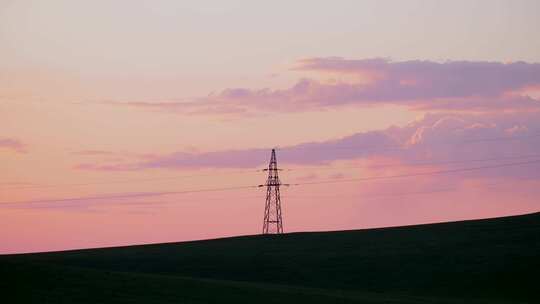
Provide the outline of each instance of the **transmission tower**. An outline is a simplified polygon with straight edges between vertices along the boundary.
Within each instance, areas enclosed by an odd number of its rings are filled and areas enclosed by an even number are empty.
[[[282,212],[281,210],[280,185],[287,185],[281,183],[278,176],[278,172],[276,156],[275,149],[272,149],[270,162],[268,168],[262,171],[268,171],[268,176],[266,184],[259,185],[260,188],[266,186],[267,190],[263,226],[263,234],[283,234]]]

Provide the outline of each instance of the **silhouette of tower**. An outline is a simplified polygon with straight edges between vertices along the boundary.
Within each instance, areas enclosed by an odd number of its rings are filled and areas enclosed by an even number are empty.
[[[281,209],[280,186],[282,185],[277,174],[280,169],[277,168],[277,163],[275,149],[272,149],[270,162],[268,168],[262,171],[268,171],[268,176],[266,184],[259,185],[259,187],[267,187],[266,201],[265,206],[263,228],[263,234],[283,234],[282,212]]]

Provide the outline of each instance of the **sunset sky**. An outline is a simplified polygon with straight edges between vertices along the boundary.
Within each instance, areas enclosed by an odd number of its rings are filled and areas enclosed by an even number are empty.
[[[164,1],[18,1],[0,0],[0,253],[26,252],[178,241],[261,233],[265,190],[249,187],[264,183],[271,148],[276,148],[282,182],[300,184],[282,189],[283,219],[285,232],[355,229],[501,216],[540,211],[540,0],[478,1]],[[191,192],[196,191],[247,186],[243,189]]]

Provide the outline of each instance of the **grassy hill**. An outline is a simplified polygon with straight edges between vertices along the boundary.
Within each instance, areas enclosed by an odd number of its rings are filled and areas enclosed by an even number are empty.
[[[482,220],[378,229],[333,232],[295,233],[278,236],[253,236],[189,242],[45,253],[0,256],[0,274],[4,303],[24,302],[45,303],[412,303],[540,303],[540,297],[537,289],[540,270],[540,213],[528,215]]]

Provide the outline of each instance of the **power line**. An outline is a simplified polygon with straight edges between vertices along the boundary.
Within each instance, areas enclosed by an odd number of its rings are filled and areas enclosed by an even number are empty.
[[[398,197],[413,195],[418,195],[438,193],[449,192],[455,191],[459,188],[453,187],[449,188],[443,188],[428,190],[407,192],[397,193],[386,193],[367,195],[336,195],[318,196],[292,195],[286,196],[289,198],[311,199],[322,198],[330,199],[337,198],[360,198],[364,199],[369,198],[376,198],[393,197],[400,196]]]
[[[258,186],[237,186],[233,187],[209,188],[191,190],[177,191],[149,192],[132,193],[122,194],[117,194],[101,195],[89,197],[79,197],[65,198],[53,199],[33,200],[27,201],[5,202],[0,203],[0,206],[4,204],[14,205],[15,204],[23,204],[46,203],[54,203],[58,202],[79,201],[96,200],[113,199],[138,198],[145,197],[160,196],[178,194],[200,193],[205,192],[210,192],[225,191],[247,189],[254,188],[258,188]]]
[[[114,181],[100,182],[76,183],[66,184],[37,185],[23,186],[2,187],[2,189],[28,189],[47,188],[70,187],[85,186],[107,184],[116,184],[138,182],[149,182],[180,179],[196,177],[211,176],[218,174],[229,174],[233,173],[242,174],[260,172],[260,169],[252,169],[248,170],[238,170],[219,173],[218,172],[187,175],[156,178],[118,180]],[[532,134],[528,136],[512,137],[498,137],[475,139],[466,140],[454,142],[439,142],[436,144],[449,144],[470,143],[496,141],[509,140],[521,140],[540,137],[540,134]],[[356,149],[371,150],[376,149],[379,147],[357,146],[317,147],[315,146],[318,144],[305,144],[304,146],[300,145],[287,148],[279,149],[282,152],[289,152],[288,149],[296,148],[305,149]],[[449,161],[434,162],[426,163],[426,165],[435,164],[476,162],[492,160],[512,159],[512,157],[506,158],[495,158],[483,160],[479,159],[477,160]],[[406,147],[397,145],[395,146],[379,146],[383,148],[390,147],[389,149],[378,150],[380,151],[393,150],[406,150]],[[303,168],[297,168],[293,169],[285,169],[291,171],[304,170],[308,170]],[[357,167],[347,167],[350,168],[362,168],[365,166],[359,166]],[[326,170],[330,168],[317,167],[320,169]],[[396,165],[380,165],[389,167]],[[5,185],[13,184],[15,183],[2,183]],[[421,166],[425,164],[417,164]],[[530,157],[534,157],[532,154]]]
[[[383,168],[392,167],[415,166],[428,166],[433,165],[454,164],[476,162],[484,162],[500,160],[527,159],[531,158],[540,157],[540,154],[532,154],[530,155],[515,156],[505,157],[483,158],[476,159],[458,160],[444,160],[438,161],[416,162],[418,159],[412,161],[414,162],[399,164],[390,164],[368,165],[337,167],[306,166],[299,167],[295,168],[285,169],[284,170],[288,171],[311,170],[315,169],[320,170],[341,170],[345,169],[368,168]]]
[[[287,169],[280,169],[278,170],[291,171],[300,171],[317,169],[318,170],[344,170],[362,168],[379,168],[409,166],[424,166],[435,165],[454,164],[476,162],[483,162],[501,160],[524,159],[538,157],[540,157],[540,154],[531,154],[518,156],[485,158],[462,160],[448,160],[421,162],[414,162],[406,164],[386,164],[366,166],[366,165],[357,166],[337,167],[305,166]],[[25,189],[71,187],[110,184],[117,184],[137,182],[148,182],[172,180],[197,177],[214,176],[218,174],[249,174],[256,173],[266,170],[264,169],[251,169],[249,170],[239,170],[223,172],[204,173],[188,175],[140,179],[113,180],[115,181],[82,183],[62,184],[38,185],[7,187],[2,187],[2,189]],[[419,161],[417,159],[413,161]]]
[[[106,199],[135,198],[140,197],[161,196],[165,195],[182,194],[208,192],[223,191],[247,189],[255,189],[259,188],[259,185],[252,185],[248,186],[223,187],[219,188],[207,188],[191,190],[177,191],[150,192],[123,194],[113,194],[101,196],[87,197],[64,198],[54,199],[38,200],[11,202],[0,202],[0,206],[3,204],[19,204],[48,203],[70,201],[101,200]],[[368,181],[390,179],[423,176],[454,173],[461,172],[475,171],[487,169],[509,167],[540,163],[540,159],[531,161],[519,162],[485,166],[433,171],[417,173],[407,174],[391,175],[371,177],[321,181],[297,183],[289,184],[293,186],[344,183],[358,181]]]
[[[458,187],[449,187],[445,188],[441,188],[428,190],[394,193],[379,193],[364,195],[366,194],[358,195],[320,195],[314,196],[298,194],[286,195],[290,198],[307,199],[325,199],[348,198],[374,199],[382,198],[399,197],[415,195],[419,195],[434,194],[448,192],[453,192],[458,190]],[[507,182],[497,182],[493,183],[490,183],[483,185],[489,188],[502,185],[502,184],[507,185]],[[507,192],[509,189],[502,190],[499,188],[496,192]],[[514,181],[514,183],[519,183],[519,181]],[[512,186],[511,189],[515,189]]]
[[[455,192],[460,188],[454,187],[449,188],[442,188],[430,190],[425,190],[408,192],[394,193],[377,193],[369,195],[341,195],[319,196],[293,195],[287,195],[288,198],[301,199],[327,199],[350,198],[356,198],[364,200],[384,199],[386,198],[401,197],[421,195],[425,195],[442,193]],[[497,192],[508,192],[508,188],[504,190],[497,190]]]
[[[444,174],[473,171],[488,169],[507,167],[518,166],[522,165],[540,163],[540,160],[535,160],[533,161],[519,162],[485,166],[474,167],[454,169],[432,171],[426,172],[407,174],[380,176],[359,178],[355,178],[336,180],[331,180],[311,182],[295,183],[291,183],[291,186],[311,185],[322,184],[343,183],[357,181],[366,181],[387,179],[402,178],[422,176]]]
[[[97,182],[80,183],[64,184],[39,185],[29,186],[7,187],[2,188],[5,189],[23,189],[46,188],[71,187],[78,186],[100,185],[102,184],[116,184],[138,182],[149,182],[169,180],[175,180],[180,179],[197,177],[214,176],[218,174],[225,174],[256,173],[261,170],[236,170],[225,173],[226,172],[221,173],[219,172],[205,173],[188,175],[165,177],[148,178],[136,179],[132,179]]]

